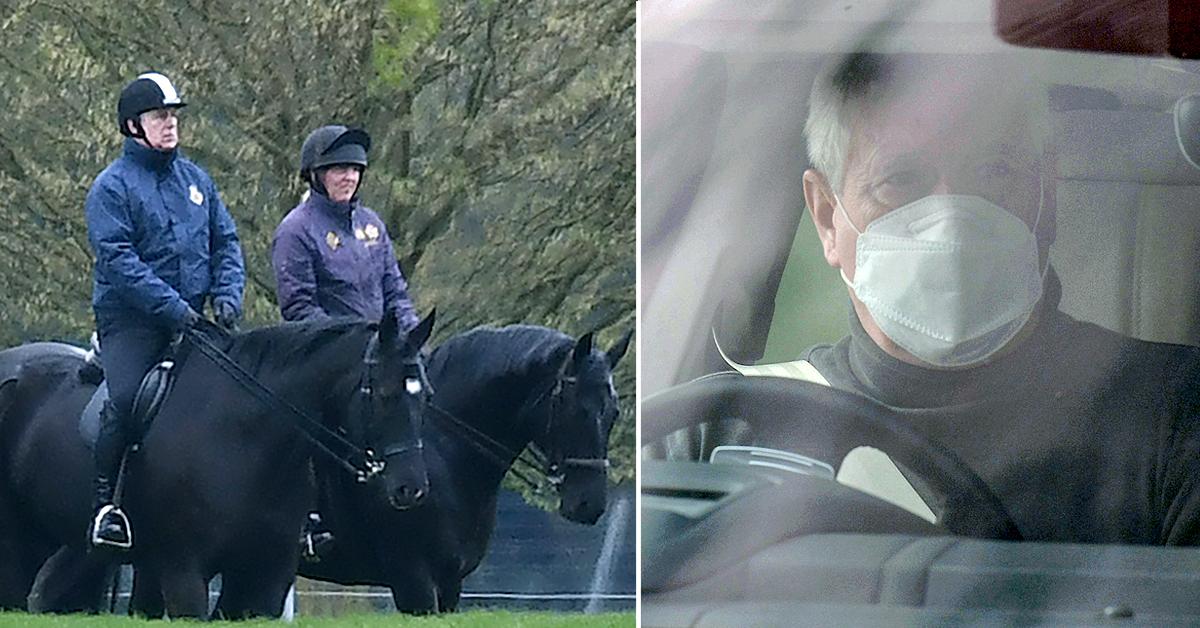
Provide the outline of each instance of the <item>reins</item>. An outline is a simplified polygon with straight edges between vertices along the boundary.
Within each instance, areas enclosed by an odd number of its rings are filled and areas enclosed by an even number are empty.
[[[261,403],[270,408],[282,409],[302,435],[319,450],[356,477],[357,481],[364,482],[383,471],[386,463],[369,448],[362,448],[308,415],[286,400],[279,397],[256,379],[210,340],[205,334],[189,328],[185,335],[195,347]],[[369,376],[360,389],[368,396],[367,407],[371,407]],[[377,336],[372,336],[372,344],[377,341]],[[372,356],[363,359],[368,363]]]
[[[490,461],[500,468],[509,471],[531,489],[536,489],[541,485],[515,466],[515,462],[520,462],[536,471],[546,473],[545,469],[533,463],[523,460],[520,456],[520,452],[508,447],[485,433],[465,422],[452,413],[431,402],[426,406],[448,420],[453,425],[464,432],[465,440],[486,456]],[[511,466],[508,460],[513,460]]]
[[[609,464],[607,458],[585,458],[567,457],[558,462],[549,459],[534,443],[519,451],[511,448],[489,435],[460,419],[452,413],[431,402],[427,407],[448,420],[463,432],[466,440],[500,468],[507,470],[531,489],[538,489],[540,484],[527,476],[515,463],[520,463],[534,471],[542,473],[552,485],[556,487],[562,483],[565,471],[558,467],[573,467],[592,468],[607,471]],[[536,407],[549,397],[550,403],[543,433],[550,435],[564,389],[577,383],[575,377],[557,376],[553,384],[536,397],[522,405],[521,414]],[[528,450],[534,461],[525,460],[521,454]]]

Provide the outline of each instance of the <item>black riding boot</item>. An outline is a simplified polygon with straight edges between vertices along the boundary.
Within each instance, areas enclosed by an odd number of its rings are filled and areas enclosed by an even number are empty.
[[[100,428],[95,447],[95,462],[93,519],[89,532],[89,541],[94,546],[105,546],[123,550],[131,547],[131,536],[127,519],[121,511],[113,506],[116,483],[126,448],[124,425],[111,403],[106,403],[102,411]]]

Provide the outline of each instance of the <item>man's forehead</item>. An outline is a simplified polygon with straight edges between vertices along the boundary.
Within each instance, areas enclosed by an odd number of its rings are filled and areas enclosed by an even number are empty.
[[[983,105],[973,108],[963,101],[956,103],[934,101],[925,106],[911,103],[885,107],[867,113],[852,128],[855,140],[877,143],[882,142],[921,147],[989,146],[995,149],[1000,148],[1007,152],[1032,152],[1034,148],[1032,122],[1028,112],[1017,107],[1005,108]]]
[[[1010,153],[1030,153],[1034,151],[1034,128],[1030,94],[1020,90],[1032,88],[1029,83],[1011,75],[984,74],[991,68],[983,65],[972,66],[961,65],[952,67],[933,67],[922,73],[915,67],[893,75],[886,88],[877,90],[868,101],[857,120],[852,121],[852,144],[865,144],[886,152],[915,150],[980,149]]]

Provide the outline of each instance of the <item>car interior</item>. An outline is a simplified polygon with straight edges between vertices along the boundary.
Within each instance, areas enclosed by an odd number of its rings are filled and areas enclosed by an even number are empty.
[[[1200,620],[1200,549],[984,540],[951,533],[911,511],[833,481],[831,464],[778,452],[723,447],[708,460],[726,430],[682,429],[714,418],[656,412],[673,391],[742,365],[779,365],[798,359],[813,344],[833,342],[847,333],[850,311],[844,283],[824,260],[802,196],[801,175],[808,166],[803,130],[811,81],[830,57],[863,50],[959,55],[1004,51],[1027,56],[1047,88],[1056,169],[1057,233],[1050,260],[1064,287],[1060,308],[1069,315],[1139,339],[1200,346],[1200,170],[1186,155],[1188,122],[1177,117],[1189,96],[1200,92],[1200,61],[1157,55],[1017,48],[997,36],[993,2],[877,2],[769,2],[752,8],[670,2],[642,12],[641,19],[641,343],[642,621],[645,626],[1022,624],[1085,625],[1116,620],[1139,625],[1193,625]]]

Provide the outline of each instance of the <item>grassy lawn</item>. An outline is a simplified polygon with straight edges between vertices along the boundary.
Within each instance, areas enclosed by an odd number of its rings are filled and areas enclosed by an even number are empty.
[[[489,628],[493,627],[538,628],[627,628],[635,625],[634,613],[609,613],[593,615],[557,613],[490,611],[469,611],[434,617],[408,617],[396,614],[353,615],[333,618],[313,617],[298,617],[292,625],[298,628],[381,628],[397,626],[408,626],[416,628]],[[66,616],[32,615],[20,613],[0,613],[0,627],[43,628],[144,628],[148,626],[167,625],[162,622],[115,616]],[[256,620],[243,622],[211,622],[205,626],[233,626],[246,627],[287,625],[277,620]]]

